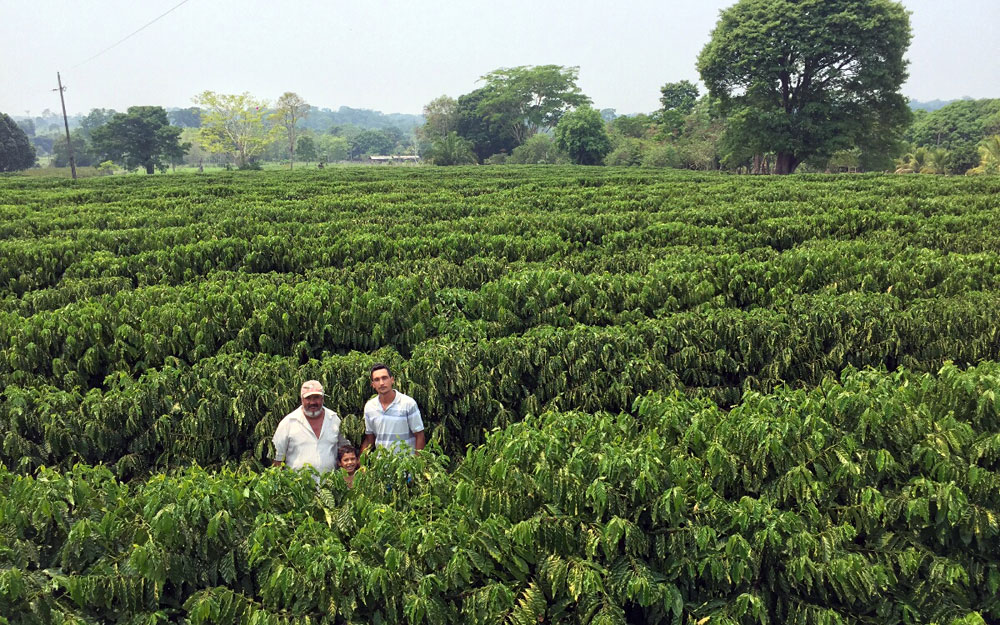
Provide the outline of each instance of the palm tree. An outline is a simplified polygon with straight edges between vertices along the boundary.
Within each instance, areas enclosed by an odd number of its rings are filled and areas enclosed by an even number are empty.
[[[980,166],[983,170],[983,173],[994,174],[1000,173],[1000,135],[992,135],[985,140],[979,147],[979,151],[981,158]]]
[[[921,147],[905,154],[897,161],[897,168],[894,173],[921,173],[927,164],[928,155],[926,148]]]
[[[919,147],[897,160],[897,166],[896,173],[946,174],[949,168],[951,155],[945,148],[935,148]]]
[[[981,159],[980,164],[976,167],[969,169],[965,175],[1000,174],[1000,135],[994,135],[987,138],[978,148]]]
[[[434,141],[430,157],[435,165],[449,165],[476,164],[476,158],[469,141],[458,135],[456,131],[451,131],[446,136]]]
[[[920,170],[920,173],[943,174],[947,174],[950,164],[951,155],[945,148],[933,148],[928,151],[927,160],[927,164],[925,168]]]

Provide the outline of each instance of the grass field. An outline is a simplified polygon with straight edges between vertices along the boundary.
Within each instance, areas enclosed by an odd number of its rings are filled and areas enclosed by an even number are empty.
[[[0,180],[0,622],[385,623],[906,623],[997,622],[1000,612],[1000,246],[1000,178],[857,176],[744,177],[688,172],[566,167],[415,168],[299,167],[293,172],[207,172],[201,175],[96,177],[75,181],[21,175]],[[353,491],[335,474],[321,480],[268,468],[275,424],[296,405],[301,380],[319,378],[355,443],[362,437],[368,366],[381,360],[396,369],[397,387],[418,400],[432,448],[414,459],[371,455]]]

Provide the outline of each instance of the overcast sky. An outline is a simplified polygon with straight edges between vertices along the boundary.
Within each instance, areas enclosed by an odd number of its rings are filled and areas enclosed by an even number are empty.
[[[294,91],[316,106],[336,109],[341,106],[418,114],[426,103],[443,93],[455,97],[476,89],[479,76],[502,66],[553,64],[580,67],[578,84],[598,108],[613,108],[622,113],[650,112],[658,107],[659,88],[664,82],[699,79],[694,64],[721,11],[736,0],[505,0],[353,0],[185,0],[27,0],[0,0],[0,111],[17,116],[59,110],[55,72],[62,72],[69,113],[84,113],[95,107],[122,110],[134,105],[192,106],[191,97],[207,89],[224,93],[246,92],[273,101],[285,91]],[[904,85],[904,95],[918,100],[1000,97],[1000,0],[902,0],[911,14],[910,80]],[[109,51],[87,60],[174,7],[173,11]]]

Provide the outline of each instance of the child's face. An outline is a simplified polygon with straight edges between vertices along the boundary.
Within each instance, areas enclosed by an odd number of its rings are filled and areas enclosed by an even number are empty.
[[[347,471],[347,473],[352,474],[357,470],[359,464],[356,454],[352,453],[346,453],[341,456],[340,463],[340,467]]]

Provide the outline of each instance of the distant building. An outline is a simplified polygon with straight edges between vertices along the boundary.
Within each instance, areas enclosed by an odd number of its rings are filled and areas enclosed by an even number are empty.
[[[420,157],[416,155],[372,155],[368,157],[369,161],[376,164],[387,164],[409,162],[420,162]]]

